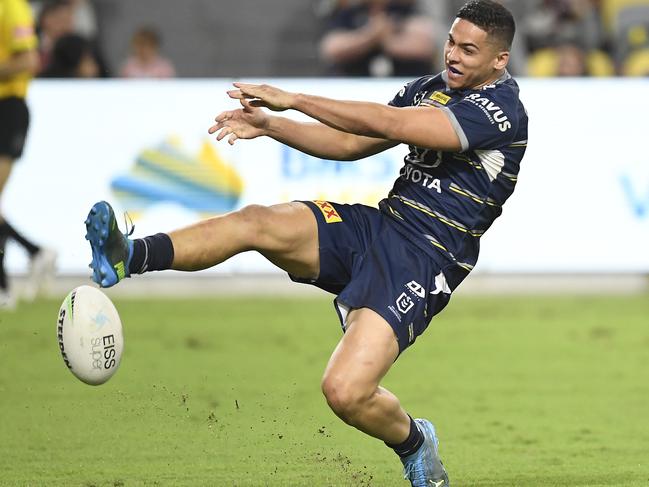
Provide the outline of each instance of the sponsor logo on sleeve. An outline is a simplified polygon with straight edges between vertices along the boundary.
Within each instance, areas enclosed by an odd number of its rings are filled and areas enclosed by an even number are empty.
[[[432,100],[437,102],[443,105],[445,105],[450,101],[451,97],[439,91],[435,91],[429,98]]]
[[[342,219],[332,204],[326,201],[318,200],[314,200],[314,202],[320,210],[324,217],[327,224],[333,223],[342,222]]]

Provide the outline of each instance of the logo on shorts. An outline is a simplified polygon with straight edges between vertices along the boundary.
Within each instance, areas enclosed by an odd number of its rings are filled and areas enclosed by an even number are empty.
[[[415,305],[413,301],[404,291],[396,300],[397,309],[398,309],[400,313],[405,314]]]
[[[406,284],[406,287],[411,291],[417,296],[420,298],[424,298],[426,294],[426,292],[422,285],[413,280]]]
[[[398,309],[400,313],[405,314],[414,306],[415,302],[414,300],[418,301],[426,297],[426,291],[424,287],[416,281],[413,280],[404,285],[407,291],[400,294],[396,300],[397,309]]]
[[[326,201],[318,200],[314,200],[314,202],[318,207],[322,213],[325,219],[326,223],[333,223],[342,222],[342,219],[335,209],[332,204]]]

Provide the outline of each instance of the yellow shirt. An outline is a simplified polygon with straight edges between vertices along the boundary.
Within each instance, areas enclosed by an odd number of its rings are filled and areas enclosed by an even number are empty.
[[[34,50],[37,46],[37,40],[34,30],[34,24],[31,9],[26,0],[0,0],[0,64],[8,61],[14,54],[24,51]],[[31,78],[31,74],[21,74],[6,80],[0,80],[0,99],[13,96],[25,98],[28,84]]]

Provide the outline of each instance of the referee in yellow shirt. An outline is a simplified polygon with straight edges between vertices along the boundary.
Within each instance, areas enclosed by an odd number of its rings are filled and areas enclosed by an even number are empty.
[[[10,175],[14,161],[22,155],[29,124],[29,113],[25,100],[29,82],[40,66],[37,51],[37,41],[31,9],[26,0],[0,0],[0,197]],[[42,248],[28,240],[16,231],[0,211],[0,309],[12,308],[15,304],[15,299],[10,292],[4,266],[5,245],[9,237],[23,246],[30,256],[30,277],[25,288],[25,297],[34,298],[45,273],[53,272],[55,257],[54,251]]]

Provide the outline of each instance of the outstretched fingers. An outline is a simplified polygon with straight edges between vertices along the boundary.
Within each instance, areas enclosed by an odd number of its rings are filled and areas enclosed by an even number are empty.
[[[247,84],[241,83],[232,83],[237,89],[233,90],[229,90],[226,92],[230,98],[237,99],[251,99],[259,97],[258,90],[261,87],[258,85]]]
[[[209,126],[208,133],[213,134],[227,126],[228,122],[234,119],[236,114],[236,109],[231,111],[225,111],[216,116],[214,120],[216,123],[210,127]]]
[[[219,130],[224,127],[224,124],[220,122],[217,122],[217,123],[213,125],[208,128],[208,132],[209,134],[213,134]]]
[[[230,127],[224,126],[219,132],[216,137],[216,140],[219,141],[221,140],[228,135],[232,134],[234,130]]]

